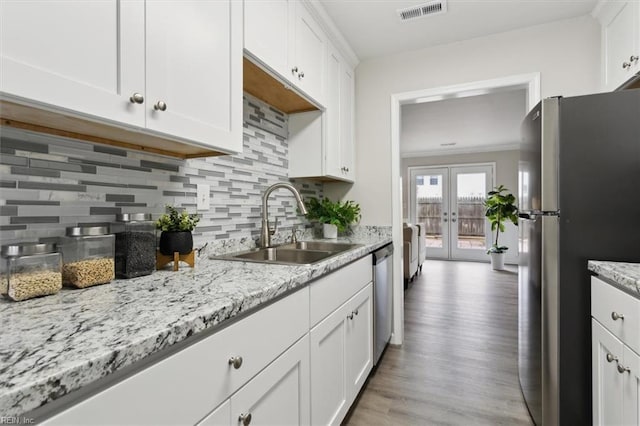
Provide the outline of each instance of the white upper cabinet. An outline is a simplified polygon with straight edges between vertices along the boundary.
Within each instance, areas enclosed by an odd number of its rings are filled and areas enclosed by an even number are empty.
[[[293,178],[312,177],[319,177],[348,182],[353,182],[355,177],[354,156],[353,121],[354,111],[354,73],[352,68],[336,48],[329,42],[327,57],[327,83],[326,110],[323,115],[317,112],[310,112],[290,115],[289,120],[290,137],[289,141],[290,153],[290,167],[289,176]],[[322,127],[321,131],[316,129]]]
[[[279,74],[288,78],[290,74],[288,51],[288,45],[290,41],[290,10],[294,1],[284,0],[244,0],[244,48],[263,65]]]
[[[611,91],[616,89],[640,71],[640,4],[636,1],[628,1],[624,2],[605,2],[598,11],[597,15],[602,27],[602,82],[604,90]]]
[[[244,47],[251,57],[265,67],[278,74],[282,79],[286,80],[318,104],[324,105],[326,77],[325,77],[327,38],[321,27],[302,3],[296,0],[244,0],[244,7]]]
[[[327,38],[323,31],[302,3],[295,1],[295,21],[291,51],[294,55],[290,58],[291,68],[291,79],[299,88],[321,104],[324,104],[325,74],[327,43]]]
[[[129,98],[136,94],[138,100],[145,98],[144,3],[137,1],[97,1],[85,2],[55,1],[4,1],[0,2],[0,69],[0,89],[5,96],[72,111],[132,125],[145,126],[145,109],[143,105],[130,102]]]
[[[231,151],[242,151],[241,123],[235,117],[242,117],[242,73],[241,68],[242,12],[241,3],[234,1],[183,1],[178,2],[146,1],[146,39],[147,127],[153,130],[195,141],[222,147]]]
[[[2,69],[0,84],[3,99],[31,107],[44,109],[140,132],[149,135],[226,152],[242,151],[242,4],[237,1],[197,0],[175,2],[128,0],[78,1],[9,1],[1,1],[1,28],[0,65]]]

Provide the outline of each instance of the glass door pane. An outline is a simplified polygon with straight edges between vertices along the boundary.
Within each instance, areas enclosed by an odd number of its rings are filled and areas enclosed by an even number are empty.
[[[465,167],[451,167],[451,258],[462,260],[487,260],[486,250],[489,243],[489,232],[488,223],[484,214],[484,202],[488,191],[492,185],[492,166],[469,166]]]
[[[448,178],[448,168],[420,168],[411,170],[410,174],[411,190],[411,212],[410,219],[411,223],[418,223],[425,224],[426,230],[426,257],[431,258],[448,258],[449,254]]]

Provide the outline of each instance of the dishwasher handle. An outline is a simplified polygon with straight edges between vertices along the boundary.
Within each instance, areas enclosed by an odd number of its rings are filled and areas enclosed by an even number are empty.
[[[380,263],[385,259],[389,257],[393,254],[393,245],[394,244],[390,243],[373,252],[373,265],[376,265]]]

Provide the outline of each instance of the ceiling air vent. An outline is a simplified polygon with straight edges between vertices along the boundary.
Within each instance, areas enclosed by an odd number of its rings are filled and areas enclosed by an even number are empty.
[[[437,14],[445,13],[447,10],[447,5],[446,0],[437,0],[407,8],[397,10],[397,13],[401,21],[407,21],[425,17]]]

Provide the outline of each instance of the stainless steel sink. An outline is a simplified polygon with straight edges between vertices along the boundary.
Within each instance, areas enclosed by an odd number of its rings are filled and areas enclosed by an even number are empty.
[[[284,264],[312,264],[360,246],[359,244],[332,243],[331,242],[300,242],[282,245],[266,248],[258,248],[226,255],[213,257],[213,259],[243,261],[263,263]]]

